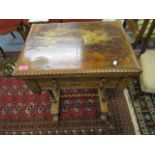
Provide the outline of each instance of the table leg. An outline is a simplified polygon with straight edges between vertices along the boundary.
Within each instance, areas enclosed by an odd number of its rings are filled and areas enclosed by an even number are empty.
[[[107,121],[108,109],[107,101],[106,100],[104,94],[104,89],[102,88],[98,88],[99,99],[101,114],[101,118],[103,121]]]
[[[50,91],[50,95],[53,97],[54,101],[52,102],[51,111],[53,118],[53,123],[57,123],[58,121],[59,107],[59,96],[60,90],[58,89],[53,89],[51,90]]]
[[[34,93],[42,94],[41,93],[41,89],[37,81],[35,80],[25,80],[25,81],[29,88],[30,87]]]
[[[119,82],[116,88],[117,91],[122,92],[123,92],[123,91],[127,85],[128,85],[131,80],[130,78],[122,78]]]

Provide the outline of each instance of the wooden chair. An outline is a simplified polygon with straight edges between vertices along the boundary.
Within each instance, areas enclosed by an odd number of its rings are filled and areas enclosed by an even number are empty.
[[[127,20],[129,19],[125,19],[124,22],[123,27],[124,25],[124,28],[128,27],[128,28],[132,33],[134,37],[135,40],[133,44],[132,45],[134,49],[136,48],[139,43],[142,43],[142,45],[145,41],[150,28],[151,24],[153,21],[153,20],[146,19],[142,20],[134,19]],[[155,31],[153,31],[151,37],[149,38],[155,40]]]

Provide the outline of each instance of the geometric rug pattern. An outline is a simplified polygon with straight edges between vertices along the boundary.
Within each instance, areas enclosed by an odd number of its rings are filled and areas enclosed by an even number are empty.
[[[50,112],[52,99],[47,91],[43,91],[41,95],[33,93],[28,87],[24,81],[19,80],[12,77],[8,78],[2,78],[1,76],[0,81],[0,134],[135,134],[130,115],[128,109],[126,101],[123,95],[117,92],[113,89],[106,90],[106,96],[110,113],[109,117],[107,122],[103,122],[100,118],[99,107],[99,101],[97,91],[98,90],[93,88],[85,89],[61,89],[60,94],[60,109],[59,124],[52,123],[52,116]]]
[[[135,78],[128,86],[128,89],[129,95],[131,99],[130,101],[131,101],[135,111],[135,113],[137,117],[137,122],[138,122],[141,133],[142,134],[146,135],[150,135],[155,134],[155,94],[145,93],[141,91],[140,85],[139,78]]]

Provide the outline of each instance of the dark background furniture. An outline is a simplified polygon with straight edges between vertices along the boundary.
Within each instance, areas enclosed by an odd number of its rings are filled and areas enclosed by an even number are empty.
[[[28,32],[28,26],[26,26],[26,21],[25,21],[21,19],[0,19],[0,35],[3,35],[9,33],[11,34],[13,38],[16,38],[16,36],[13,32],[13,31],[17,31],[22,37],[25,42]],[[0,48],[0,52],[2,57],[5,58],[6,56],[5,57],[5,52],[3,48],[1,46]]]
[[[142,46],[141,45],[142,49],[141,51],[142,53],[144,52],[146,48],[146,44],[148,43],[148,40],[152,40],[151,39],[155,41],[155,38],[154,31],[151,27],[152,23],[154,23],[155,22],[154,20],[146,19],[141,20],[137,19],[125,19],[123,25],[125,29],[128,28],[132,33],[134,37],[134,41],[132,45],[134,49],[138,46],[137,45],[141,44]]]

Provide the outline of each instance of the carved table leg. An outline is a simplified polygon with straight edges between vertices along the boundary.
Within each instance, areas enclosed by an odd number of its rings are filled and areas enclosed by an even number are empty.
[[[60,90],[58,89],[52,89],[52,90],[48,92],[50,92],[50,96],[51,94],[54,100],[52,103],[51,110],[51,112],[53,116],[53,123],[57,123],[58,121],[59,106],[59,96]]]
[[[107,102],[104,95],[104,89],[102,88],[98,88],[99,99],[101,114],[101,118],[103,121],[107,121],[108,107]]]

